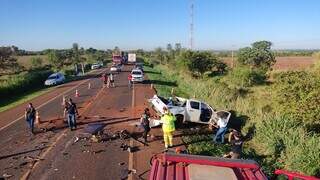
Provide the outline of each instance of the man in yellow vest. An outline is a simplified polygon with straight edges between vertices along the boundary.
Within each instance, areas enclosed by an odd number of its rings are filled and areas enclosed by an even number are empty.
[[[162,123],[163,137],[164,135],[165,148],[168,149],[168,147],[172,147],[173,145],[173,133],[175,130],[175,121],[176,119],[174,115],[169,111],[167,107],[164,107],[163,110],[164,114],[161,118]]]

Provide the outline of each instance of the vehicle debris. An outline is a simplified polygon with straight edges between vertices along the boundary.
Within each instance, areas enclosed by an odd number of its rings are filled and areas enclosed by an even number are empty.
[[[1,176],[4,178],[9,178],[13,176],[13,175],[5,173]],[[1,179],[1,178],[0,177],[0,179]]]

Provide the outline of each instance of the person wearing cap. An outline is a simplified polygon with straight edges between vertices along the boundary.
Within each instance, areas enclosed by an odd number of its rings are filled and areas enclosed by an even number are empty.
[[[173,133],[175,130],[175,125],[176,117],[169,111],[167,107],[163,107],[163,113],[164,113],[162,117],[161,118],[162,124],[163,122],[162,126],[164,141],[165,145],[165,149],[169,149],[168,148],[173,146]]]
[[[29,102],[28,106],[25,111],[25,119],[27,122],[29,127],[32,134],[34,134],[34,124],[36,116],[36,111],[31,102],[30,104]]]
[[[229,136],[231,140],[230,139],[231,147],[231,151],[227,154],[226,154],[222,157],[234,159],[239,159],[241,156],[243,143],[243,139],[241,133],[235,130],[230,133],[231,135],[231,137]]]
[[[71,130],[71,131],[76,129],[77,124],[76,123],[76,115],[78,115],[78,111],[76,105],[72,100],[71,97],[65,107],[65,112],[67,112],[67,119],[69,127]]]

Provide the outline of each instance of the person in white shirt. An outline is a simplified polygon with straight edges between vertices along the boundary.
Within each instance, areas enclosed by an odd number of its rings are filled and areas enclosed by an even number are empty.
[[[216,125],[214,126],[217,128],[219,128],[213,140],[215,142],[213,143],[224,144],[224,136],[227,130],[227,126],[228,122],[224,119],[223,118],[219,118]]]

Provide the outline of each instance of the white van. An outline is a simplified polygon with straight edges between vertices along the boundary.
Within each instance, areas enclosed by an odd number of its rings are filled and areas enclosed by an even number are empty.
[[[51,74],[47,79],[44,84],[47,86],[50,86],[64,83],[65,79],[65,76],[63,74],[58,72],[58,73]]]

